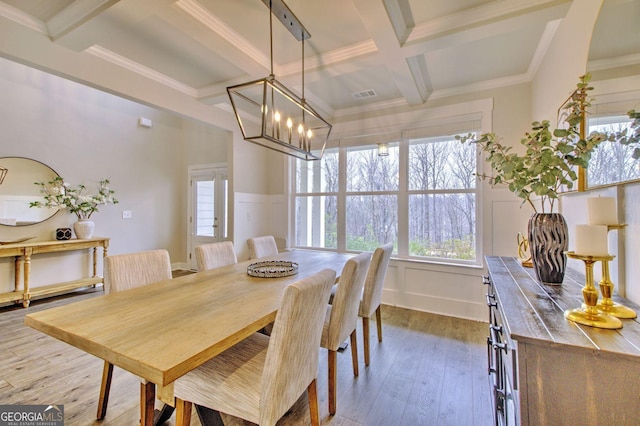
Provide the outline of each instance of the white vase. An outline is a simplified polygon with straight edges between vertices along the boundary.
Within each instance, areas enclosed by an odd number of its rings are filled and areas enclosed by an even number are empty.
[[[80,219],[78,222],[74,223],[74,229],[77,239],[89,239],[93,235],[94,227],[95,226],[94,222],[87,219]]]

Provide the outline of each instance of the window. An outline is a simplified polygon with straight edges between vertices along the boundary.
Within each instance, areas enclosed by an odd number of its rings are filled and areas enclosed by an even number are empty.
[[[372,138],[362,137],[350,146],[327,149],[322,160],[315,162],[295,161],[296,182],[293,193],[295,213],[295,246],[357,251],[370,251],[387,242],[394,242],[394,251],[399,257],[467,263],[478,263],[476,224],[478,213],[477,157],[475,146],[455,141],[455,134],[465,134],[479,127],[477,122],[473,122],[474,127],[467,126],[447,136],[434,136],[434,131],[407,131],[393,141],[386,140],[389,150],[389,156],[378,156],[377,141]]]
[[[397,143],[388,144],[389,156],[379,156],[377,144],[346,149],[346,214],[345,218],[346,228],[346,249],[356,251],[373,251],[377,247],[388,242],[397,242],[398,221],[399,157],[399,148]]]
[[[339,172],[338,171],[338,149],[325,151],[321,161],[308,161],[296,160],[296,196],[294,204],[295,212],[295,245],[301,247],[331,248],[337,249],[337,201]]]
[[[423,138],[409,140],[409,171],[408,175],[409,189],[408,227],[409,255],[418,256],[465,260],[476,260],[476,240],[475,235],[476,213],[476,157],[475,148],[469,144],[463,145],[453,137]]]
[[[594,151],[589,161],[589,166],[587,170],[588,184],[590,187],[640,179],[640,161],[632,157],[634,146],[607,142],[603,142]],[[616,133],[630,128],[631,121],[627,115],[621,116],[614,116],[591,118],[589,121],[589,133],[596,131],[606,133]]]

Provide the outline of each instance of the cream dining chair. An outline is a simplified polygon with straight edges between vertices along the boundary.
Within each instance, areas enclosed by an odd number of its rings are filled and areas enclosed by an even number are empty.
[[[386,272],[393,249],[393,243],[388,243],[376,249],[373,254],[366,277],[358,314],[362,318],[363,328],[364,353],[365,365],[370,365],[369,332],[369,319],[375,311],[376,318],[378,341],[382,343],[382,333],[381,310],[382,294]]]
[[[329,413],[332,415],[336,413],[337,363],[337,352],[342,342],[350,336],[353,368],[354,377],[359,375],[357,350],[356,329],[359,308],[364,282],[371,256],[370,253],[364,252],[348,260],[342,270],[332,303],[327,305],[327,309],[320,346],[328,350],[328,363]]]
[[[319,425],[319,415],[316,384],[318,365],[320,336],[329,296],[336,274],[334,270],[326,269],[316,274],[298,281],[288,286],[284,293],[282,305],[278,311],[271,336],[255,333],[175,381],[174,392],[176,399],[176,425],[181,426],[190,424],[192,403],[263,425],[274,425],[307,389],[312,425]]]
[[[237,263],[237,259],[232,241],[224,241],[226,242],[211,243],[199,245],[194,248],[196,258],[197,270],[201,271],[213,269]]]
[[[104,260],[104,281],[105,293],[113,293],[142,286],[172,278],[170,258],[167,250],[152,250],[140,252],[107,256]],[[102,378],[97,414],[99,420],[103,419],[106,413],[114,365],[105,360]],[[141,378],[141,396],[145,394],[145,382]],[[148,415],[153,416],[153,412],[141,413],[141,419]],[[150,408],[153,409],[153,403]]]
[[[249,249],[249,253],[250,259],[257,259],[265,257],[272,256],[278,254],[278,250],[276,242],[274,236],[261,236],[248,239],[247,242]]]

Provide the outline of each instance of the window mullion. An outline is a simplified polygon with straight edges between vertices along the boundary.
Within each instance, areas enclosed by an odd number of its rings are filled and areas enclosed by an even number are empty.
[[[346,251],[346,183],[347,163],[346,159],[347,155],[347,149],[343,147],[339,147],[339,161],[338,165],[339,173],[338,187],[337,206],[337,214],[338,218],[337,223],[337,249],[340,253]]]
[[[398,204],[398,237],[398,256],[408,256],[409,251],[408,247],[409,243],[408,238],[409,229],[408,224],[409,220],[408,193],[408,140],[401,140],[399,144],[399,181]]]

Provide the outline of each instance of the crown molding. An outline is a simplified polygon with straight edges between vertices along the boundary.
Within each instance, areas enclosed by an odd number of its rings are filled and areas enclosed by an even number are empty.
[[[50,38],[54,41],[60,38],[90,19],[118,2],[120,0],[75,0],[71,4],[47,21],[46,25]]]
[[[126,69],[149,79],[179,91],[196,99],[198,93],[196,89],[180,82],[154,70],[136,62],[115,53],[98,45],[94,45],[84,51],[85,52]]]
[[[598,71],[612,68],[636,65],[640,64],[640,53],[636,54],[633,54],[610,58],[606,58],[597,60],[588,61],[587,66],[587,71]]]
[[[0,2],[0,16],[19,24],[31,29],[42,34],[48,35],[46,26],[44,22],[11,6],[4,2]]]
[[[353,60],[359,57],[379,52],[374,40],[367,40],[362,42],[353,44],[345,47],[311,57],[305,58],[305,69],[315,69],[329,66],[347,60]],[[301,71],[301,65],[300,61],[295,61],[283,65],[279,67],[279,75],[290,75]]]
[[[211,13],[199,3],[194,0],[179,0],[174,4],[193,17],[219,36],[257,62],[266,69],[271,69],[271,63],[269,57],[240,35]]]

